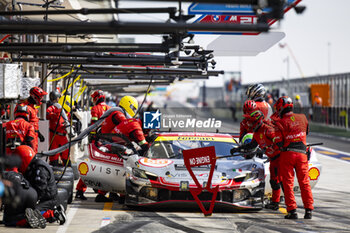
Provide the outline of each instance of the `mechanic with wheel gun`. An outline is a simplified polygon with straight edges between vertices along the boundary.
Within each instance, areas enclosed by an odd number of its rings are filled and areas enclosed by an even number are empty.
[[[276,103],[276,109],[280,119],[276,120],[276,125],[280,130],[282,134],[283,144],[280,159],[280,174],[282,178],[286,204],[288,213],[285,217],[287,219],[297,219],[298,216],[296,212],[297,205],[295,200],[293,188],[294,184],[294,170],[295,170],[300,188],[302,200],[304,205],[305,211],[304,219],[312,219],[313,202],[313,198],[309,179],[306,139],[309,129],[308,122],[305,116],[306,115],[293,113],[293,103],[291,98],[287,96],[283,96],[278,99]]]
[[[278,145],[280,146],[283,144],[281,143],[282,137],[281,132],[268,120],[264,120],[264,115],[261,111],[257,110],[249,114],[244,115],[247,126],[253,131],[253,139],[250,143],[242,145],[236,148],[232,148],[230,152],[233,154],[237,152],[248,153],[255,149],[258,145],[262,150],[268,157],[270,161],[270,182],[272,190],[272,195],[271,202],[264,207],[266,208],[275,210],[279,210],[280,194],[281,190],[280,188],[279,165],[279,161],[280,151]],[[253,155],[246,157],[247,158],[252,158]]]
[[[71,132],[70,131],[69,127],[71,127],[66,113],[62,106],[58,103],[61,95],[58,91],[52,91],[49,95],[50,100],[52,104],[51,106],[47,108],[46,115],[46,119],[49,120],[49,127],[50,135],[49,148],[50,150],[55,149],[67,143],[68,143],[67,132]],[[70,161],[68,163],[68,157],[69,154],[68,149],[60,153],[49,157],[50,165],[55,166],[59,166],[59,156],[65,166],[67,163],[70,167]]]
[[[93,125],[107,110],[112,108],[105,103],[105,94],[100,90],[95,90],[91,95],[93,102],[94,106],[91,109],[91,121],[90,125]],[[83,200],[87,200],[87,199],[84,194],[87,188],[86,183],[85,185],[81,178],[79,181],[76,187],[77,192],[75,198],[77,198]],[[105,196],[107,192],[101,190],[97,190],[98,194],[95,199],[96,202],[109,202],[113,200],[107,198]],[[96,131],[92,131],[90,134],[90,141],[94,141],[95,139]]]
[[[39,127],[38,108],[37,110],[35,106],[40,106],[42,103],[43,97],[48,94],[48,93],[43,90],[42,88],[38,87],[32,87],[29,92],[30,96],[23,102],[16,105],[15,112],[17,112],[17,108],[20,106],[27,106],[27,110],[29,113],[29,123],[31,123],[34,127],[36,136],[34,138],[33,144],[34,148],[33,149],[35,153],[37,153],[38,147],[38,137],[42,143],[45,139],[43,135],[39,132]]]

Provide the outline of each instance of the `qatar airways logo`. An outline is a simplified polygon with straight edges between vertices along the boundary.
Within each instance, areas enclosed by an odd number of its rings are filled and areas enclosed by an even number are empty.
[[[158,110],[155,112],[144,112],[143,124],[143,128],[148,129],[173,128],[171,129],[178,128],[182,129],[187,128],[213,128],[217,129],[222,127],[222,122],[213,118],[201,119],[193,118],[192,115],[174,114],[163,114]]]

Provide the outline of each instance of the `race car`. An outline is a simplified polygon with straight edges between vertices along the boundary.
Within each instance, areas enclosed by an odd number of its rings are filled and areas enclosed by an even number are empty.
[[[125,195],[125,205],[130,206],[161,206],[173,204],[178,205],[196,204],[190,190],[191,188],[195,188],[195,184],[185,166],[182,151],[190,149],[214,146],[217,157],[228,156],[231,148],[237,146],[235,139],[231,134],[205,133],[158,133],[145,156],[140,156],[135,145],[120,135],[114,135],[109,138],[103,138],[89,145],[89,153],[78,160],[78,170],[83,181],[90,187],[97,189],[114,192]],[[271,188],[269,182],[269,164],[265,157],[247,159],[243,156],[235,156],[221,159],[217,159],[211,185],[214,187],[218,186],[218,192],[215,202],[215,209],[221,206],[237,209],[256,210],[262,209],[265,199],[271,194]],[[316,153],[311,149],[309,174],[312,188],[317,184],[321,170],[321,164],[317,162]],[[208,181],[210,166],[201,166],[192,169],[200,184],[205,187]],[[204,203],[210,203],[213,194],[204,190],[198,197]],[[295,191],[299,190],[297,181],[295,183]]]
[[[232,147],[238,146],[235,137],[229,134],[189,133],[158,133],[144,157],[137,152],[137,144],[129,141],[125,136],[116,134],[104,135],[98,133],[95,142],[88,145],[88,153],[77,161],[80,176],[87,186],[97,189],[114,192],[126,195],[125,203],[129,206],[148,206],[173,203],[177,204],[194,203],[193,197],[190,193],[195,184],[187,171],[182,156],[182,152],[193,148],[214,147],[217,158],[211,187],[218,187],[218,194],[215,201],[216,206],[228,206],[236,209],[259,210],[263,207],[264,201],[271,193],[271,189],[269,181],[269,164],[266,157],[260,158],[254,157],[246,159],[247,155],[226,157]],[[54,150],[38,153],[42,156],[51,156],[63,151],[85,138],[91,131],[96,130],[110,113],[119,109],[115,107],[105,112],[96,123],[88,127],[70,142]],[[308,147],[309,161],[309,174],[311,182],[311,187],[314,187],[319,179],[321,171],[321,165],[317,160],[316,152]],[[201,166],[193,169],[194,174],[204,188],[208,182],[209,166]],[[199,196],[200,200],[207,203],[211,201],[211,194],[204,190]],[[299,186],[295,178],[295,192],[299,191]]]

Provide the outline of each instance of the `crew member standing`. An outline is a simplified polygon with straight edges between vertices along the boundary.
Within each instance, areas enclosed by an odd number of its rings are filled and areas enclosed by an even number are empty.
[[[91,109],[91,125],[93,125],[105,112],[106,111],[111,108],[111,107],[106,104],[105,101],[105,96],[102,90],[95,90],[91,95],[93,102],[94,106]],[[76,193],[76,198],[83,200],[87,200],[87,199],[84,195],[85,190],[86,191],[87,187],[81,179],[79,179],[79,181],[76,187],[77,192]],[[106,192],[99,190],[98,189],[98,193],[99,193],[95,199],[95,201],[102,202],[111,201],[105,197]],[[94,131],[90,133],[93,135],[97,133]]]
[[[62,106],[58,103],[60,98],[60,93],[56,91],[52,91],[49,95],[50,100],[52,104],[48,109],[47,107],[46,118],[49,122],[50,140],[49,142],[50,150],[55,149],[67,143],[68,143],[67,132],[66,128],[69,127],[69,121],[64,109],[63,110]],[[59,156],[65,166],[68,160],[68,149],[60,153],[49,157],[50,165],[56,166],[60,165],[59,160]],[[68,165],[70,167],[70,160]]]
[[[309,178],[308,169],[308,160],[306,152],[306,136],[308,133],[308,122],[305,115],[292,113],[293,105],[292,99],[287,96],[283,96],[278,99],[276,103],[276,110],[281,118],[276,121],[276,125],[280,130],[282,134],[283,145],[280,160],[280,174],[282,178],[286,204],[288,213],[285,217],[287,219],[297,219],[298,217],[296,212],[297,206],[295,199],[293,190],[294,182],[294,169],[297,177],[305,210],[304,219],[312,219],[313,199]]]
[[[254,100],[256,104],[258,110],[260,110],[264,115],[266,120],[270,119],[270,115],[271,116],[273,112],[271,107],[265,100],[266,91],[265,87],[261,84],[253,84],[248,87],[246,91],[247,98],[250,100]]]
[[[28,122],[29,114],[27,105],[18,105],[15,112],[15,120],[5,123],[6,131],[6,152],[8,155],[13,153],[16,148],[21,145],[27,145],[34,149],[37,146],[35,140],[34,140],[36,136],[34,126]]]
[[[247,124],[253,132],[253,140],[248,144],[243,145],[237,148],[233,148],[231,151],[232,154],[239,151],[244,152],[249,151],[254,148],[258,145],[265,153],[268,157],[270,161],[270,183],[272,190],[272,195],[271,202],[264,207],[266,208],[275,210],[279,210],[280,194],[281,191],[280,186],[279,167],[279,163],[280,151],[279,146],[281,146],[282,138],[281,132],[269,121],[264,120],[264,114],[258,110],[244,116],[246,120]]]
[[[15,112],[19,105],[25,106],[24,105],[28,106],[27,110],[29,114],[29,123],[31,123],[34,127],[36,135],[34,138],[34,143],[33,141],[34,147],[34,152],[37,153],[38,147],[38,139],[39,137],[41,142],[45,140],[43,136],[39,131],[39,127],[38,108],[37,110],[35,106],[39,106],[42,104],[42,100],[44,96],[48,94],[48,93],[43,90],[42,88],[38,87],[32,87],[29,92],[30,96],[22,103],[17,104],[16,109],[15,107]]]

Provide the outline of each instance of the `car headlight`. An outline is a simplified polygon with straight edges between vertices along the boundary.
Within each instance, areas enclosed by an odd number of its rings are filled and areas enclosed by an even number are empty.
[[[140,178],[153,180],[157,180],[158,176],[157,175],[147,171],[137,168],[133,168],[132,171],[133,175],[136,177]]]
[[[138,168],[134,168],[133,167],[132,172],[135,177],[143,178],[144,179],[148,179],[148,178],[144,170]]]
[[[258,173],[256,172],[251,172],[247,173],[245,178],[244,181],[248,181],[253,180],[257,178],[258,178]]]

